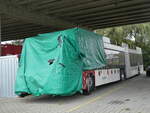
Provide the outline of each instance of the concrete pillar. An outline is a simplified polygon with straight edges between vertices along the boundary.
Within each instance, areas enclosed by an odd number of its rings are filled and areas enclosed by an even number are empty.
[[[1,14],[0,17],[0,57],[1,55],[1,50],[2,52],[1,47]]]

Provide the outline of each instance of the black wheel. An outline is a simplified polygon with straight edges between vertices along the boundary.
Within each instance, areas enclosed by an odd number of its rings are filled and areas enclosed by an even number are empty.
[[[94,75],[91,74],[87,76],[86,79],[86,85],[87,89],[85,90],[83,90],[83,94],[85,95],[89,95],[95,88],[95,79]]]
[[[146,76],[149,77],[150,77],[150,71],[146,71]]]
[[[21,98],[25,97],[29,95],[31,95],[25,92],[23,93],[22,93],[18,96]]]
[[[125,78],[125,73],[124,69],[120,69],[120,81],[124,80]]]

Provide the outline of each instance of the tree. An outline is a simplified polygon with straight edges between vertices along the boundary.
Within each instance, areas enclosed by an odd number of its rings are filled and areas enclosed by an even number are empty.
[[[150,65],[150,23],[143,23],[145,24],[140,24],[128,25],[119,27],[115,27],[103,29],[100,29],[96,30],[97,33],[105,36],[111,38],[112,43],[122,44],[121,43],[123,42],[128,43],[130,47],[131,46],[134,45],[138,46],[142,48],[143,54],[144,67],[148,67],[146,66]]]

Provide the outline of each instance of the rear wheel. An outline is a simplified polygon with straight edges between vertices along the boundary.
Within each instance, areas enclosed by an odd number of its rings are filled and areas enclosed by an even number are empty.
[[[89,95],[95,88],[95,80],[94,75],[90,74],[88,76],[87,74],[86,81],[86,89],[83,90],[83,94],[85,95]]]
[[[138,65],[138,75],[142,74],[140,72],[140,67]]]
[[[29,95],[31,95],[25,92],[22,93],[18,96],[22,98],[28,96]]]
[[[125,73],[124,69],[120,69],[120,81],[124,80],[125,78]]]
[[[149,77],[150,77],[150,71],[146,71],[146,76]]]

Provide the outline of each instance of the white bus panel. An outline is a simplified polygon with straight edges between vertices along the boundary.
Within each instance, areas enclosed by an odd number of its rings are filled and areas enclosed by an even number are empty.
[[[116,68],[112,69],[105,69],[95,70],[95,86],[99,86],[105,84],[117,81],[121,80],[120,79],[120,69]]]

